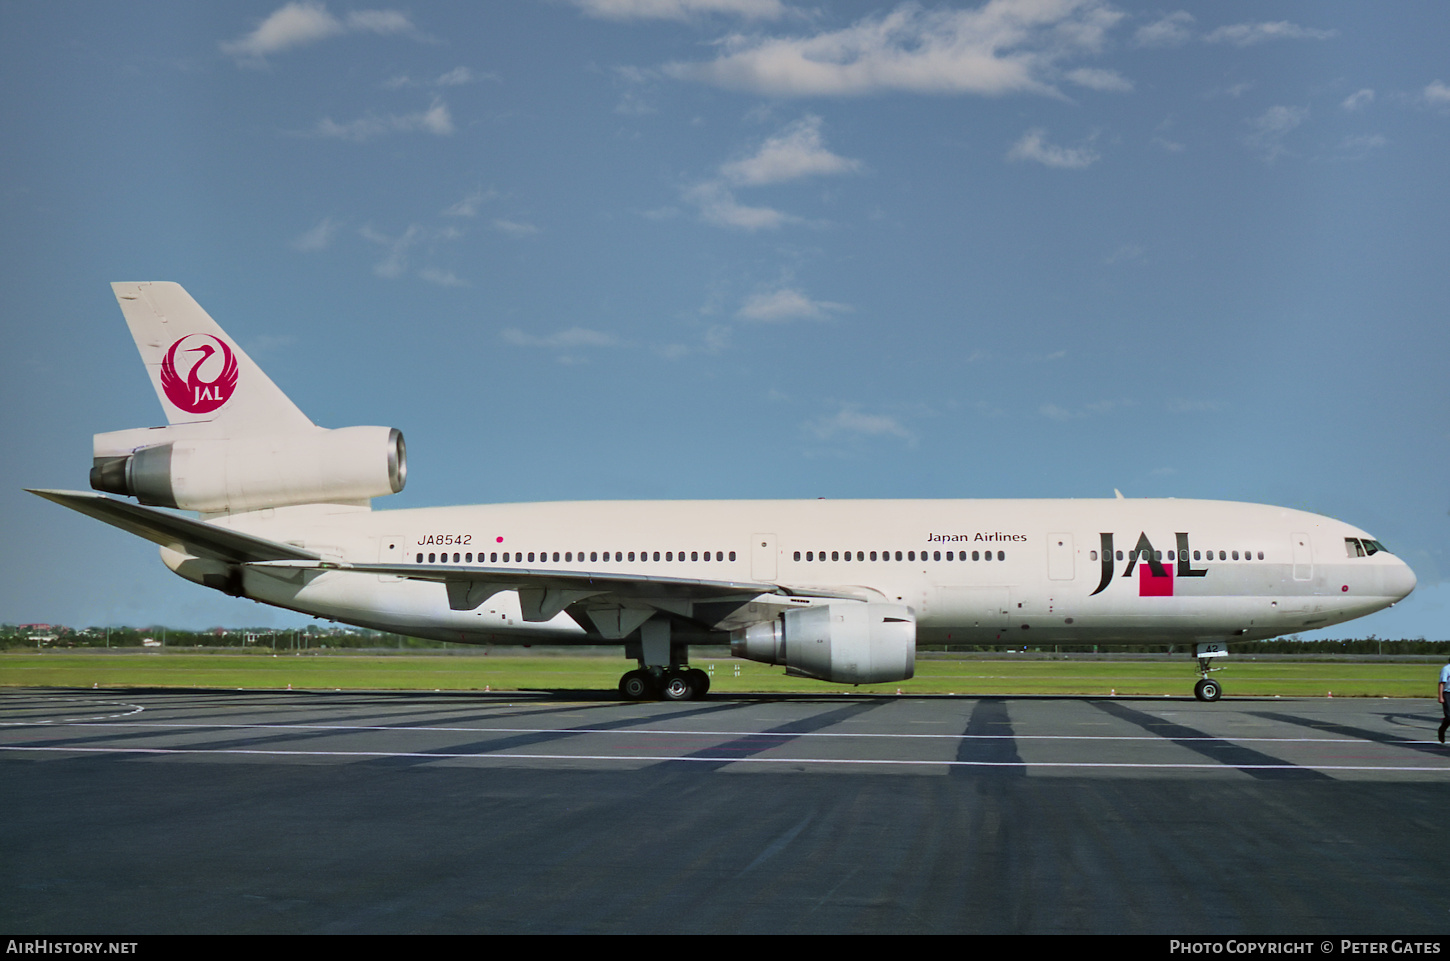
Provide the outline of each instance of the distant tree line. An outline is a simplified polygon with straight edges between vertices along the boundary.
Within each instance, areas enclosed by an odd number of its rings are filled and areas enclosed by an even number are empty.
[[[1264,641],[1228,643],[1231,655],[1273,654],[1364,655],[1431,655],[1450,656],[1450,640],[1430,641],[1423,638],[1409,639],[1382,639],[1372,635],[1366,638],[1331,640],[1302,640],[1294,636]],[[1040,645],[920,645],[918,650],[956,652],[1001,652],[1018,651],[1040,653],[1087,654],[1190,654],[1194,647],[1190,644],[1129,645],[1111,644],[1079,645]]]
[[[0,649],[43,649],[167,648],[174,649],[220,648],[281,650],[358,649],[440,649],[464,646],[382,632],[317,625],[291,630],[264,628],[215,628],[201,631],[173,629],[162,626],[146,627],[116,626],[75,629],[60,625],[38,624],[22,625],[0,624]]]

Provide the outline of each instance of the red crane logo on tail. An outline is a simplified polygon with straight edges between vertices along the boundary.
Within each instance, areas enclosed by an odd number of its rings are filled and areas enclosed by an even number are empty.
[[[219,408],[231,398],[238,380],[238,364],[233,353],[227,345],[217,337],[207,334],[190,334],[174,342],[166,354],[161,366],[160,378],[165,395],[177,408],[190,413],[209,413]],[[185,355],[201,355],[193,359],[183,356],[183,363],[191,362],[184,379],[177,369],[177,353]],[[208,380],[202,378],[209,372],[215,376]],[[215,355],[220,359],[215,363],[209,363]]]

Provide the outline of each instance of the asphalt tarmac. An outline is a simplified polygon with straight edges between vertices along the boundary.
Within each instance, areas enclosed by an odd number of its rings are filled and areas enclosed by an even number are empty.
[[[0,932],[9,934],[316,933],[886,933],[1440,934],[1450,929],[1450,750],[1434,741],[1440,710],[1431,699],[1285,699],[900,697],[850,695],[717,697],[694,703],[628,703],[603,694],[367,694],[351,692],[6,691],[0,699]]]

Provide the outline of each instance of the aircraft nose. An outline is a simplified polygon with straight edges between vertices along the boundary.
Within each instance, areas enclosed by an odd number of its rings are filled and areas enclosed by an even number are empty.
[[[1386,572],[1386,585],[1387,593],[1395,597],[1397,601],[1403,599],[1411,593],[1417,585],[1417,578],[1411,568],[1403,562],[1399,562],[1392,568]]]

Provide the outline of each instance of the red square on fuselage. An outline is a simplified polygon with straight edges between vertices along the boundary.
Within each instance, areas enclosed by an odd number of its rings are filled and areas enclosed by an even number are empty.
[[[1163,576],[1155,576],[1149,563],[1140,563],[1137,568],[1139,575],[1139,591],[1140,597],[1154,596],[1173,596],[1173,571],[1171,566],[1163,565]]]

